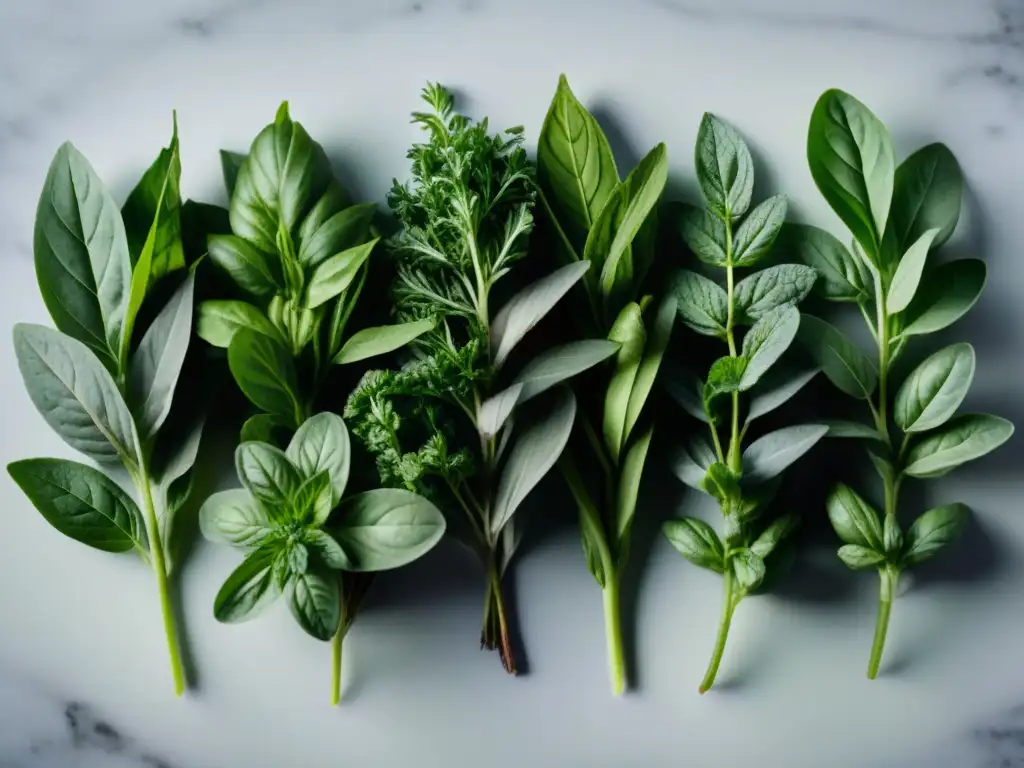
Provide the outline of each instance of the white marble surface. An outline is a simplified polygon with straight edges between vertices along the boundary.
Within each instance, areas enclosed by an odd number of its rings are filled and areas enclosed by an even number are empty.
[[[89,550],[53,532],[7,479],[0,482],[0,766],[7,768],[91,767],[376,766],[786,766],[975,768],[1024,766],[1024,516],[1017,440],[995,458],[933,484],[934,497],[971,503],[979,523],[952,571],[941,568],[897,604],[888,650],[893,673],[871,684],[862,676],[874,618],[874,578],[854,579],[851,593],[826,603],[771,597],[748,600],[739,611],[720,679],[737,681],[703,698],[694,692],[712,642],[719,601],[718,579],[688,566],[660,540],[647,559],[638,608],[639,690],[619,701],[607,695],[600,596],[570,530],[542,542],[522,558],[515,576],[531,674],[508,680],[493,657],[476,651],[482,585],[471,561],[446,546],[406,571],[388,575],[346,645],[345,703],[327,708],[328,648],[302,636],[282,607],[254,624],[217,626],[209,606],[236,555],[202,545],[182,573],[183,619],[199,684],[183,701],[172,698],[153,581],[141,563]],[[762,190],[789,192],[795,217],[839,228],[812,185],[803,156],[807,118],[817,95],[832,85],[853,92],[889,124],[901,157],[927,141],[944,140],[960,158],[971,194],[953,249],[988,259],[991,281],[980,306],[958,329],[977,344],[980,372],[969,402],[1024,423],[1024,276],[1020,267],[1024,237],[1024,3],[1019,0],[584,0],[360,0],[3,0],[0,14],[0,329],[20,320],[47,322],[31,268],[31,231],[37,193],[54,149],[70,137],[121,197],[168,136],[171,108],[178,109],[187,195],[219,202],[218,147],[243,148],[283,100],[330,152],[345,182],[363,197],[381,199],[392,176],[405,173],[404,151],[415,135],[407,120],[425,78],[441,80],[466,96],[465,107],[499,125],[524,123],[533,142],[560,71],[612,129],[616,150],[631,161],[658,140],[667,141],[675,186],[692,195],[692,145],[702,110],[714,111],[737,125],[757,152]],[[7,343],[0,346],[0,463],[27,456],[69,454],[30,406]],[[680,493],[657,503],[693,502]]]

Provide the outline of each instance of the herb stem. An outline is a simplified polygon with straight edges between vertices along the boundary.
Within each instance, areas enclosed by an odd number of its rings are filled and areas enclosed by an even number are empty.
[[[481,635],[481,647],[490,650],[498,650],[503,666],[507,673],[513,675],[517,673],[515,661],[512,651],[505,606],[501,588],[501,577],[492,551],[489,556],[487,565],[488,581],[485,603],[484,623]]]
[[[605,585],[603,591],[606,635],[610,681],[613,695],[619,696],[625,691],[626,679],[625,661],[622,640],[620,599],[620,576],[614,567],[607,567],[605,575]]]
[[[884,648],[890,618],[892,602],[894,598],[899,575],[899,571],[891,565],[887,565],[879,569],[881,581],[877,617],[873,643],[867,673],[867,678],[876,679]]]
[[[737,357],[737,349],[734,332],[735,318],[734,298],[735,294],[735,283],[734,268],[732,262],[732,232],[731,221],[728,216],[725,221],[726,237],[726,254],[727,310],[726,339],[731,357]],[[730,440],[728,454],[728,466],[734,473],[738,473],[741,469],[740,437],[739,432],[739,413],[740,407],[738,391],[732,391],[731,396],[731,404],[732,408]]]
[[[712,688],[716,678],[727,641],[733,615],[737,602],[734,598],[731,562],[726,562],[726,569],[724,574],[723,605],[718,634],[714,650],[706,672],[699,688],[699,693],[703,694]]]

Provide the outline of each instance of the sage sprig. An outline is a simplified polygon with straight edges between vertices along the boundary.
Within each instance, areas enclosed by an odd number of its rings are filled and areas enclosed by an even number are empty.
[[[592,264],[581,283],[590,312],[577,315],[584,335],[598,335],[620,345],[614,363],[601,370],[599,379],[591,375],[576,393],[581,405],[577,420],[581,439],[562,455],[559,465],[578,507],[583,546],[589,569],[603,590],[610,680],[614,696],[622,693],[627,684],[620,614],[620,584],[626,564],[642,474],[654,430],[642,416],[670,336],[676,307],[672,296],[652,308],[653,295],[642,295],[641,286],[655,255],[654,240],[657,228],[657,203],[667,179],[667,153],[663,143],[654,147],[622,181],[600,125],[575,96],[563,74],[544,122],[537,151],[537,182],[546,217],[557,238],[557,243],[570,265]],[[596,494],[586,478],[596,472],[600,478]]]
[[[864,422],[837,422],[830,425],[830,436],[861,439],[881,480],[884,501],[882,517],[862,496],[840,483],[827,499],[828,516],[843,543],[838,556],[852,569],[877,568],[881,581],[877,621],[867,674],[873,680],[878,672],[900,572],[934,556],[952,542],[967,523],[970,510],[962,503],[944,504],[922,513],[905,532],[899,520],[899,492],[906,479],[938,477],[993,450],[1011,438],[1013,425],[1001,417],[983,414],[956,414],[972,383],[976,362],[974,348],[963,342],[946,346],[924,359],[895,387],[894,372],[913,338],[943,330],[965,315],[977,301],[985,282],[986,264],[974,258],[931,263],[928,255],[949,239],[959,219],[963,182],[957,160],[943,144],[932,144],[916,151],[897,167],[891,136],[882,122],[857,99],[839,90],[829,90],[817,101],[809,125],[807,151],[812,176],[822,195],[853,235],[852,252],[827,232],[813,227],[793,227],[793,241],[803,260],[821,273],[820,292],[827,300],[856,304],[878,349],[874,361],[834,325],[807,316],[799,334],[829,379],[842,392],[865,403],[870,419]]]
[[[443,516],[430,501],[404,489],[379,489],[345,496],[351,458],[348,430],[339,416],[323,412],[305,420],[284,450],[266,442],[244,441],[235,450],[235,465],[242,488],[210,495],[200,510],[201,533],[212,542],[231,545],[247,553],[242,563],[230,574],[215,598],[214,615],[220,622],[231,623],[252,619],[283,594],[298,625],[315,639],[332,642],[332,706],[339,702],[343,640],[356,614],[349,610],[354,585],[346,574],[380,571],[400,567],[422,556],[440,540],[446,527]]]
[[[675,208],[675,222],[688,248],[705,265],[724,271],[725,286],[695,271],[679,270],[670,281],[681,321],[695,332],[724,341],[728,353],[713,362],[703,382],[690,374],[678,373],[668,381],[669,389],[686,411],[706,425],[710,442],[698,436],[676,454],[673,470],[684,483],[716,499],[724,519],[723,537],[703,520],[687,517],[664,524],[664,535],[688,561],[723,575],[724,583],[723,611],[713,654],[699,689],[702,694],[713,687],[737,604],[760,587],[771,564],[770,556],[795,527],[799,519],[791,512],[765,523],[765,515],[780,484],[782,472],[818,442],[829,428],[816,423],[780,428],[749,442],[750,425],[758,418],[784,404],[812,378],[816,371],[791,366],[784,357],[801,327],[800,302],[808,295],[818,275],[806,265],[777,264],[753,271],[768,255],[784,222],[788,202],[783,195],[772,196],[750,210],[754,176],[753,160],[744,141],[730,125],[713,115],[704,114],[697,137],[695,163],[705,203],[701,208],[683,204]],[[738,280],[737,273],[744,268],[753,270]]]
[[[375,459],[383,485],[410,488],[435,500],[448,515],[449,525],[480,557],[488,577],[480,647],[498,650],[505,670],[514,675],[517,669],[510,638],[509,615],[502,592],[502,578],[521,539],[522,525],[514,516],[524,500],[557,461],[569,437],[577,411],[573,392],[557,385],[616,353],[618,344],[602,340],[586,340],[549,348],[523,363],[515,353],[520,343],[587,271],[589,263],[571,264],[523,287],[518,265],[527,254],[534,197],[533,171],[521,146],[521,127],[489,136],[487,119],[477,122],[455,112],[451,94],[440,85],[429,85],[422,93],[430,111],[414,113],[413,118],[428,133],[428,140],[411,148],[412,183],[402,185],[396,180],[388,200],[401,228],[390,244],[399,268],[392,295],[399,320],[438,324],[411,344],[413,359],[400,371],[371,371],[351,395],[344,415]],[[494,298],[509,287],[517,289],[496,312]]]
[[[176,125],[172,139],[133,190],[121,211],[91,165],[72,144],[66,143],[56,152],[44,184],[35,219],[34,259],[40,290],[57,330],[34,324],[16,324],[13,336],[18,363],[29,397],[47,422],[67,444],[99,464],[100,469],[73,460],[39,458],[12,462],[7,470],[47,521],[64,535],[106,552],[137,552],[155,573],[176,696],[184,692],[185,682],[170,594],[173,518],[188,499],[204,416],[200,402],[187,402],[169,418],[191,338],[195,271],[187,265],[181,235],[180,159]],[[110,475],[119,464],[128,472],[137,494],[134,499]],[[145,326],[143,309],[154,309],[153,318]]]

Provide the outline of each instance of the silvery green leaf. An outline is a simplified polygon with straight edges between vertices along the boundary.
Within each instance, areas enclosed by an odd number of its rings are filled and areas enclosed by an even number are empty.
[[[669,278],[668,293],[675,297],[680,319],[693,330],[704,335],[724,338],[728,321],[728,297],[726,291],[716,283],[703,276],[688,270],[678,270]]]
[[[863,439],[878,442],[888,446],[888,438],[872,426],[858,422],[842,420],[822,420],[823,424],[828,428],[827,437],[832,438],[842,438]]]
[[[947,327],[961,318],[974,306],[986,282],[987,270],[985,263],[979,259],[957,259],[926,269],[914,298],[901,316],[903,326],[898,338],[934,333]]]
[[[782,264],[769,267],[745,278],[736,284],[734,295],[736,308],[740,311],[743,318],[750,321],[756,321],[768,313],[781,307],[798,305],[809,294],[817,278],[817,273],[812,267],[795,264]]]
[[[830,324],[810,315],[803,315],[800,326],[799,335],[803,344],[829,380],[839,389],[852,397],[866,400],[870,398],[877,386],[878,374],[874,363],[840,331]]]
[[[285,452],[286,457],[303,478],[310,478],[323,471],[328,472],[335,504],[341,499],[348,481],[351,459],[351,448],[348,430],[340,416],[329,412],[321,412],[306,420],[294,434]]]
[[[702,118],[696,142],[695,161],[698,180],[709,208],[722,219],[740,216],[749,208],[752,193],[754,176],[753,162],[747,145],[731,125],[710,113],[705,113]]]
[[[773,521],[758,537],[750,547],[751,551],[763,560],[773,552],[780,542],[789,536],[795,530],[800,520],[795,514],[786,514]]]
[[[801,389],[820,371],[816,368],[806,369],[792,369],[784,367],[776,367],[768,372],[751,391],[751,395],[746,420],[749,422],[772,411],[785,403]]]
[[[709,265],[723,267],[727,265],[728,261],[726,250],[727,233],[722,219],[706,210],[684,203],[678,203],[674,205],[676,222],[680,235],[687,246],[699,260]]]
[[[745,593],[749,593],[758,587],[764,579],[766,571],[763,559],[750,549],[742,549],[733,555],[730,561],[739,587]]]
[[[872,293],[871,276],[864,264],[847,249],[840,241],[827,231],[812,226],[792,224],[787,224],[783,226],[782,236],[786,245],[793,250],[800,261],[817,271],[819,278],[815,283],[815,290],[825,298],[832,301],[859,302],[867,299]]]
[[[550,348],[526,364],[512,383],[523,385],[518,400],[519,405],[556,385],[582,372],[614,355],[619,350],[619,344],[601,339],[586,339]]]
[[[340,620],[340,597],[338,577],[335,573],[323,567],[311,567],[300,573],[292,573],[288,579],[287,596],[289,607],[293,616],[301,628],[314,638],[324,641],[330,640],[337,631]]]
[[[985,455],[999,447],[1013,435],[1014,427],[1011,422],[996,416],[984,414],[965,414],[953,418],[940,427],[922,435],[911,447],[905,460],[904,473],[912,477],[933,477],[940,476],[965,463]]]
[[[784,306],[766,314],[753,325],[745,335],[742,346],[742,356],[747,359],[739,387],[741,391],[750,390],[778,360],[789,347],[796,335],[800,325],[800,312],[793,306]]]
[[[684,483],[691,487],[706,493],[704,482],[709,468],[717,461],[717,457],[712,447],[704,439],[696,438],[685,447],[678,447],[670,458],[674,474]]]
[[[733,245],[733,262],[734,266],[747,267],[754,265],[767,255],[774,243],[784,222],[787,209],[787,198],[780,194],[769,198],[753,209],[745,218],[735,234]]]
[[[896,424],[905,432],[910,433],[927,431],[941,426],[952,416],[963,401],[973,380],[976,360],[973,347],[966,343],[957,343],[939,350],[923,361],[907,378],[897,392],[893,413]]]
[[[515,407],[525,384],[517,382],[481,403],[476,418],[478,430],[483,437],[490,438],[498,434]]]
[[[349,570],[363,572],[380,571],[400,567],[424,555],[441,539],[445,530],[445,519],[434,504],[422,496],[403,489],[386,488],[368,491],[343,499],[335,519],[330,525],[329,530],[350,560]]]
[[[936,228],[927,231],[906,250],[899,262],[890,284],[886,300],[886,309],[891,314],[895,314],[905,310],[914,297],[920,283],[929,250],[940,231]]]
[[[696,376],[674,365],[671,371],[663,379],[665,389],[678,404],[693,417],[705,423],[709,423],[708,417],[704,410],[702,395],[705,384]]]
[[[201,534],[210,542],[244,548],[260,547],[272,532],[274,527],[259,502],[245,489],[232,489],[212,494],[202,505],[199,512],[199,521]]]
[[[771,479],[783,471],[804,454],[826,434],[828,427],[820,424],[809,424],[787,427],[770,433],[754,441],[743,453],[743,480],[756,485]]]

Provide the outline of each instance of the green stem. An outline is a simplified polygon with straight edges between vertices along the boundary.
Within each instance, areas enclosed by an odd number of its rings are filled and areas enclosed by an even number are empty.
[[[877,617],[873,643],[867,673],[867,677],[872,680],[876,678],[884,649],[890,617],[892,602],[894,598],[899,574],[898,570],[889,564],[879,569],[881,581]]]
[[[337,706],[340,700],[340,690],[342,667],[342,657],[343,643],[347,629],[347,623],[345,615],[344,596],[341,597],[341,614],[338,629],[332,640],[332,673],[330,706]]]
[[[622,638],[620,602],[620,581],[619,574],[613,569],[607,569],[605,575],[605,585],[603,590],[605,623],[610,681],[613,695],[619,696],[624,692],[626,685],[626,674],[625,661]]]
[[[707,670],[699,688],[699,693],[703,694],[712,688],[717,675],[726,644],[731,624],[732,616],[738,601],[734,600],[731,563],[727,562],[724,577],[723,609],[714,651]]]
[[[502,664],[507,673],[513,675],[517,673],[514,656],[512,651],[505,606],[501,588],[501,577],[492,551],[487,559],[488,583],[485,604],[484,622],[481,637],[481,647],[490,650],[498,650]]]

